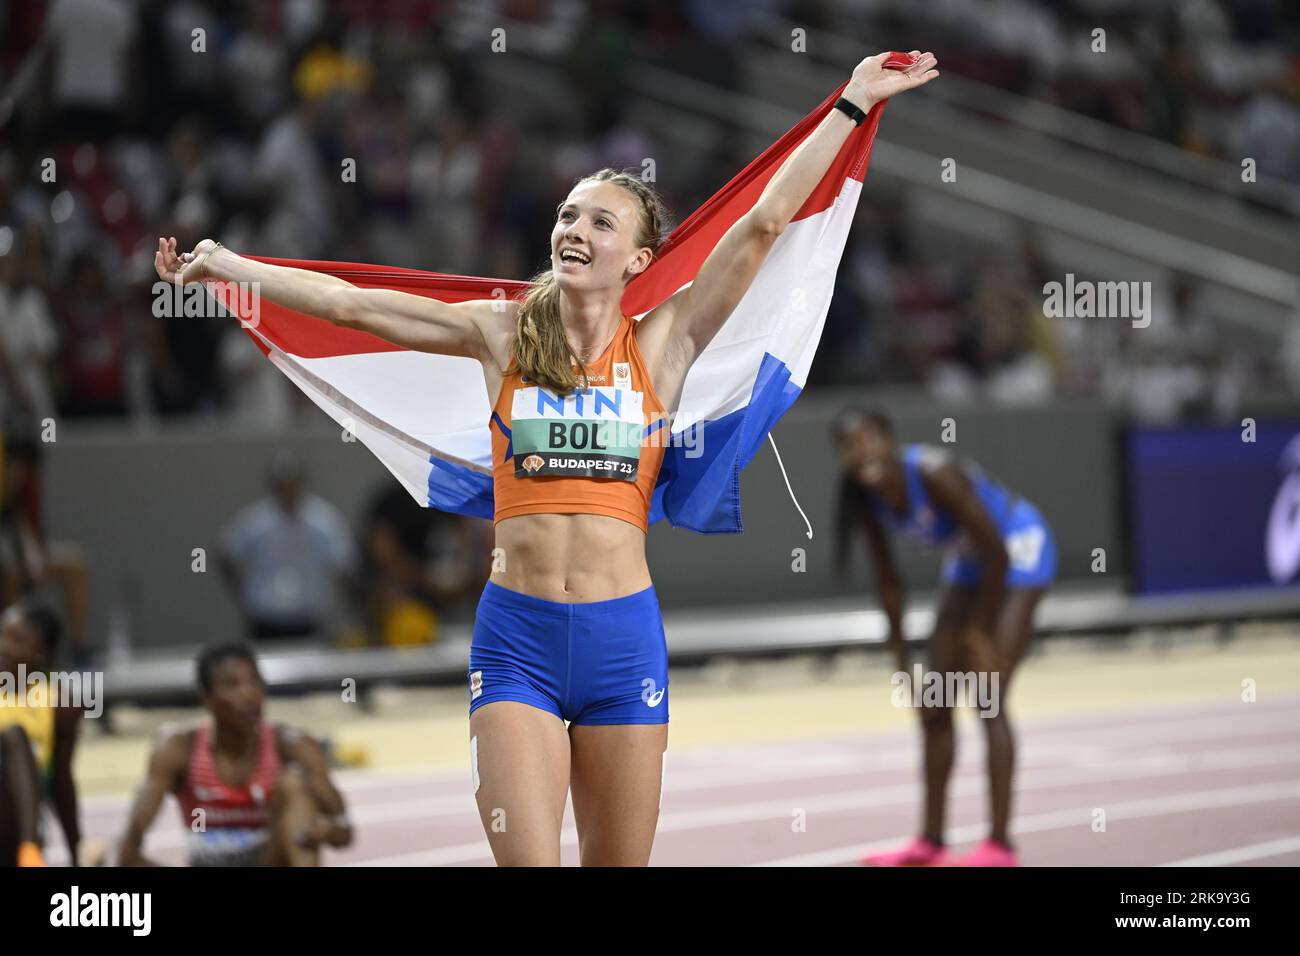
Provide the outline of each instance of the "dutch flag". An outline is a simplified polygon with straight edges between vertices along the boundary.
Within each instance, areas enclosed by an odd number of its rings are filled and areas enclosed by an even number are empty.
[[[701,533],[741,533],[740,473],[803,389],[828,310],[838,266],[863,185],[873,140],[884,104],[880,102],[850,136],[824,178],[775,243],[746,295],[689,372],[658,480],[650,518]],[[489,398],[476,360],[414,351],[263,302],[255,325],[247,320],[245,329],[272,362],[333,419],[353,431],[422,506],[491,519],[493,515]],[[622,304],[625,314],[640,318],[694,279],[702,263],[726,230],[755,203],[775,171],[833,107],[840,87],[669,234],[655,263],[628,285]],[[267,262],[328,273],[367,288],[388,288],[453,301],[512,297],[526,289],[528,283],[348,263],[263,259]],[[218,283],[211,290],[235,312],[239,301]],[[886,65],[899,67],[912,61],[896,53]],[[690,441],[676,438],[694,427]]]

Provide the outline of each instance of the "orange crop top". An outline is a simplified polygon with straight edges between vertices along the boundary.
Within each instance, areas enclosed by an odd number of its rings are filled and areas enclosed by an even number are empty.
[[[622,325],[602,355],[587,366],[588,387],[563,396],[526,382],[514,362],[505,374],[491,419],[495,508],[494,523],[510,517],[534,513],[599,514],[619,518],[647,531],[650,507],[669,434],[669,424],[646,369],[636,339],[636,320],[623,316]]]

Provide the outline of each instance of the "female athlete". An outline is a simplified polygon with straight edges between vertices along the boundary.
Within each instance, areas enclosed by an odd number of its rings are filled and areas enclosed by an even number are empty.
[[[579,181],[559,206],[550,239],[550,266],[521,301],[448,303],[389,290],[362,290],[339,278],[254,262],[205,239],[189,254],[177,255],[175,240],[160,241],[156,264],[160,276],[174,282],[213,280],[258,283],[264,299],[414,349],[474,358],[481,364],[491,412],[497,563],[478,606],[469,663],[471,759],[478,812],[499,865],[558,865],[566,794],[571,791],[583,865],[646,865],[657,825],[668,716],[666,644],[645,554],[647,519],[665,444],[655,433],[678,401],[689,369],[741,300],[773,244],[824,176],[858,120],[844,108],[832,110],[774,175],[755,205],[720,238],[691,283],[637,322],[620,311],[625,286],[653,262],[662,237],[665,214],[655,194],[637,177],[605,169]],[[859,111],[937,77],[935,57],[917,52],[908,70],[883,70],[886,53],[862,60],[842,96]]]

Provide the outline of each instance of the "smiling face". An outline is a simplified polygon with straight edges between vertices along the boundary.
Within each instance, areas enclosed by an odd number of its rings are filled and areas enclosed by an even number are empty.
[[[843,469],[858,480],[861,484],[873,490],[878,490],[884,486],[892,470],[894,447],[892,437],[884,430],[869,420],[863,420],[841,430],[839,441],[839,452]]]
[[[555,278],[562,290],[585,291],[610,288],[622,288],[632,276],[643,271],[652,261],[651,248],[637,244],[642,227],[640,203],[627,189],[606,181],[588,181],[576,185],[559,209],[551,238],[551,264]]]

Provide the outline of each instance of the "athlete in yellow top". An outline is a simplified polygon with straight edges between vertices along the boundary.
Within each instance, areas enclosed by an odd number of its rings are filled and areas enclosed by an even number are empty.
[[[50,797],[74,860],[80,841],[76,794],[71,772],[73,753],[81,714],[78,707],[59,707],[49,696],[49,683],[26,684],[19,676],[48,669],[61,628],[56,614],[31,599],[22,599],[0,614],[0,680],[4,680],[4,693],[0,698],[0,865],[12,861],[21,866],[44,866],[38,827],[40,801]]]

